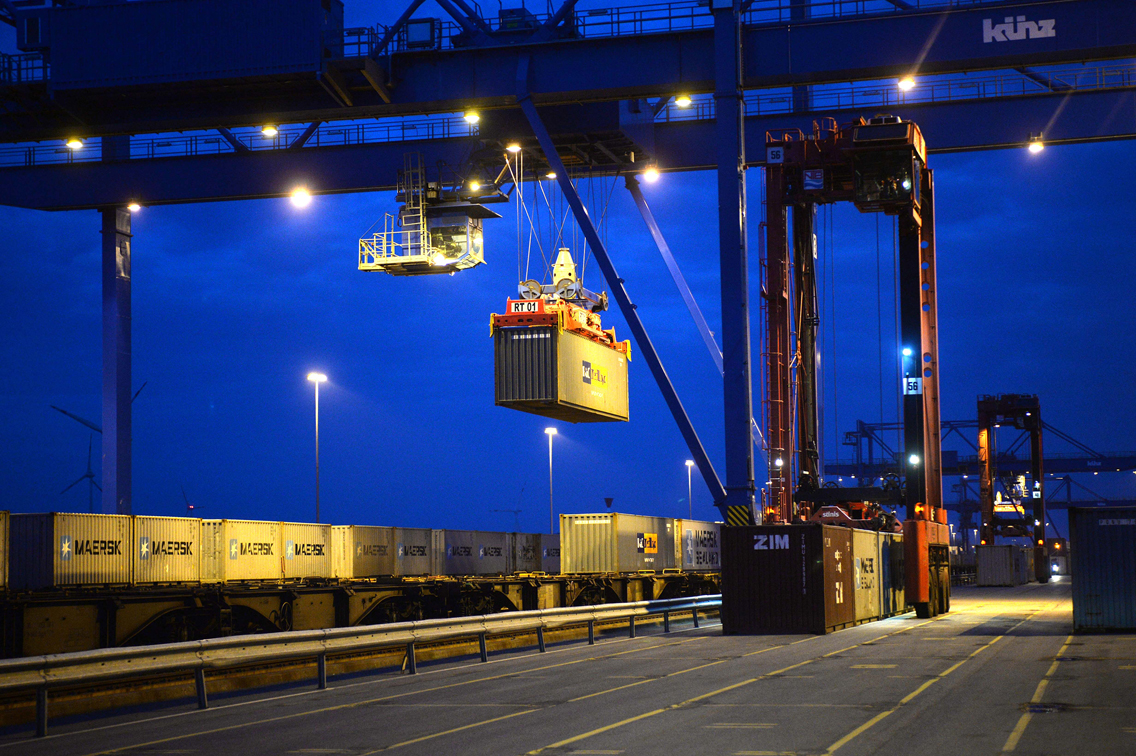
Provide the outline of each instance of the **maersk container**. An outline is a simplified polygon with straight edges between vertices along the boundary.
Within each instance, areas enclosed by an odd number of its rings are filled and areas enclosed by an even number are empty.
[[[330,578],[333,574],[333,563],[331,553],[331,526],[323,524],[285,522],[280,524],[283,547],[283,574],[285,579],[295,579]]]
[[[395,528],[379,526],[332,526],[332,553],[334,565],[334,576],[342,579],[383,577],[397,575],[397,548],[395,538]]]
[[[59,587],[109,585],[128,585],[132,576],[132,517],[124,515],[109,515],[49,513],[45,514],[13,514],[9,520],[10,554],[10,582],[12,590],[35,590]]]
[[[561,571],[566,574],[601,573],[632,573],[642,571],[659,571],[675,567],[674,519],[612,513],[601,514],[560,515],[561,550]]]
[[[518,533],[508,534],[511,545],[510,549],[511,559],[508,569],[509,573],[524,572],[537,572],[542,570],[542,560],[541,551],[543,538],[540,534]]]
[[[855,619],[859,622],[878,619],[882,616],[883,595],[881,575],[880,533],[852,527],[851,531],[852,539],[853,584],[855,598]]]
[[[208,582],[230,582],[281,581],[284,576],[280,522],[229,520],[202,520],[202,580]]]
[[[1136,631],[1136,507],[1069,508],[1069,567],[1072,579],[1073,624],[1075,632]]]
[[[676,554],[675,565],[685,572],[717,572],[721,567],[720,523],[687,519],[675,519],[674,537]]]
[[[628,359],[624,354],[569,331],[561,331],[555,327],[534,326],[521,328],[501,328],[494,333],[495,351],[495,404],[573,423],[628,420]]]
[[[510,543],[509,534],[496,532],[445,530],[445,563],[444,574],[454,576],[508,574],[510,570]]]
[[[420,576],[445,574],[445,548],[443,531],[417,528],[394,528],[394,538],[396,553],[396,576]]]
[[[855,620],[851,529],[810,523],[806,524],[730,527],[722,529],[722,623],[725,634],[778,634],[823,633],[852,624]]]
[[[162,583],[201,583],[202,533],[201,520],[196,518],[161,517],[153,516],[135,516],[132,546],[133,582],[140,585]]]
[[[978,586],[1014,586],[1021,583],[1015,563],[1016,553],[1020,550],[1017,546],[1006,544],[976,545],[976,581]]]
[[[87,3],[55,8],[49,15],[51,79],[53,89],[102,88],[281,76],[307,73],[313,82],[321,69],[326,32],[342,28],[343,8],[341,0],[152,0],[148,2]]]
[[[561,538],[559,534],[541,534],[541,570],[549,574],[559,574],[561,571],[561,547],[560,549]]]
[[[0,511],[0,594],[8,589],[8,554],[9,532],[9,512],[5,511]]]

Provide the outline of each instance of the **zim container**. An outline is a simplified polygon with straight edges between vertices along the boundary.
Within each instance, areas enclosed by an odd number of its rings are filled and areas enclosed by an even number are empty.
[[[197,583],[201,582],[202,532],[202,521],[196,518],[159,517],[155,516],[135,516],[132,546],[133,580],[134,584],[177,583]]]
[[[509,572],[537,572],[542,570],[542,557],[541,552],[542,542],[545,537],[537,534],[519,533],[510,533],[509,538],[511,543],[510,552],[512,560],[509,566]]]
[[[628,360],[623,354],[577,334],[548,325],[518,328],[500,328],[494,333],[495,356],[495,404],[573,423],[586,422],[627,421],[629,416],[628,391]]]
[[[406,576],[445,575],[445,548],[443,531],[417,528],[394,528],[394,537],[396,556],[396,576]]]
[[[852,533],[849,528],[810,524],[728,527],[722,529],[722,621],[725,634],[776,634],[823,633],[853,624],[855,620],[852,557]]]
[[[676,554],[675,566],[680,568],[685,572],[698,572],[717,571],[721,569],[720,523],[676,518],[674,535]]]
[[[445,569],[444,574],[454,576],[501,574],[509,574],[511,558],[509,534],[496,532],[445,530]]]
[[[674,519],[612,513],[603,514],[560,515],[561,571],[566,574],[601,573],[630,573],[642,571],[660,571],[675,567]]]
[[[124,515],[106,515],[47,513],[47,514],[11,514],[9,522],[11,572],[9,577],[12,590],[36,590],[55,587],[130,584],[132,576],[132,517]]]
[[[1136,507],[1069,508],[1069,568],[1072,578],[1073,624],[1075,632],[1136,631]]]
[[[333,575],[333,562],[331,552],[331,526],[323,524],[299,523],[280,523],[281,537],[283,544],[283,576],[287,579],[328,578]]]
[[[392,576],[397,574],[397,548],[395,538],[395,528],[378,526],[332,526],[332,551],[335,577],[344,579]]]
[[[281,522],[229,520],[202,520],[202,581],[211,582],[280,581],[284,578],[282,551],[283,546],[280,535]]]
[[[541,570],[549,574],[559,574],[561,570],[561,549],[560,547],[561,539],[559,534],[543,534],[540,536],[541,542]]]

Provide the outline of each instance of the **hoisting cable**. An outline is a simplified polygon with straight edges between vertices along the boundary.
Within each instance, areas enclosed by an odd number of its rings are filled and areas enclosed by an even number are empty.
[[[880,422],[884,423],[884,390],[883,386],[884,364],[882,329],[882,288],[881,265],[880,222],[879,212],[875,215],[876,235],[876,262],[877,284],[877,326],[878,360],[877,364],[879,391],[879,412]]]

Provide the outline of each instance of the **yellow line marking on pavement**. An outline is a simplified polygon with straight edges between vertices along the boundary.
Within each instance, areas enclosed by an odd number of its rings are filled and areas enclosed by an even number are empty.
[[[1126,733],[1136,733],[1136,727],[1125,727],[1121,730]]]
[[[1069,635],[1061,647],[1049,668],[1039,683],[1029,704],[1039,704],[1048,685],[1049,680],[1055,672],[1066,649],[1073,640],[1073,636]],[[1028,711],[1023,713],[1002,749],[1002,753],[1009,753],[1014,751],[1032,717],[1032,712]]]
[[[855,664],[850,667],[852,669],[894,669],[899,665],[893,664]]]
[[[893,708],[878,714],[837,741],[827,748],[825,752],[826,756],[831,755],[848,743],[906,705],[915,698],[934,684],[952,673],[965,663],[996,643],[1022,624],[1032,618],[1037,612],[1035,611],[1012,627],[1003,634],[996,637],[992,640],[969,654],[965,658],[951,666],[941,673],[925,682],[912,692],[906,696]]]
[[[432,739],[505,720],[533,712],[540,709],[530,709],[479,722],[469,724],[441,732],[423,736],[362,753],[358,756],[368,756],[389,750],[426,741]]]
[[[734,756],[797,756],[797,752],[787,751],[741,751],[735,752]]]
[[[777,726],[777,723],[714,723],[702,726],[706,729],[769,729]]]
[[[597,755],[616,756],[625,752],[621,750],[575,750],[570,753],[577,754],[586,754]]]
[[[1120,671],[1121,670],[1136,670],[1136,665],[1123,665],[1119,666]]]

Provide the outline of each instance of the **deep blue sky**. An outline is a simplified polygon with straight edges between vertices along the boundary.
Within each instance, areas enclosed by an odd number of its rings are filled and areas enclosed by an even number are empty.
[[[398,278],[356,270],[357,239],[381,214],[397,209],[390,193],[319,197],[303,212],[281,199],[145,209],[133,219],[134,386],[148,383],[134,407],[134,504],[136,513],[184,514],[181,485],[205,517],[306,520],[315,514],[311,369],[325,371],[332,381],[321,390],[322,505],[325,518],[337,522],[512,530],[513,516],[493,509],[520,509],[521,530],[548,528],[547,449],[543,418],[494,407],[488,314],[501,311],[517,283],[517,238],[512,205],[486,227],[486,266],[451,277]],[[1136,223],[1135,150],[1130,142],[1049,148],[1035,157],[1022,150],[932,156],[936,168],[943,417],[973,419],[979,393],[1039,393],[1045,419],[1099,450],[1136,449],[1136,340],[1130,264]],[[48,408],[52,403],[99,422],[101,357],[99,222],[96,212],[46,213],[0,207],[0,313],[6,326],[0,345],[0,412],[3,416],[0,507],[17,511],[86,511],[86,489],[60,490],[85,471],[88,431]],[[685,517],[687,452],[642,358],[631,362],[631,423],[574,426],[560,423],[554,456],[557,512],[593,511],[611,496],[618,511]],[[606,230],[612,256],[721,475],[721,381],[621,181],[614,193]],[[879,420],[880,346],[876,305],[877,219],[840,206],[831,240],[835,284],[836,404],[829,373],[826,418],[830,459],[836,414],[841,435],[856,419]],[[712,327],[719,323],[714,176],[709,173],[669,174],[644,190]],[[881,218],[885,421],[895,417],[891,218]],[[751,267],[756,278],[760,171],[750,171]],[[1136,475],[1093,484],[1104,492],[1136,496]],[[694,486],[695,517],[718,518],[696,474]],[[363,16],[358,2],[349,6],[348,24],[391,19]],[[624,339],[630,333],[617,311],[604,316]],[[588,286],[606,288],[590,265]]]

